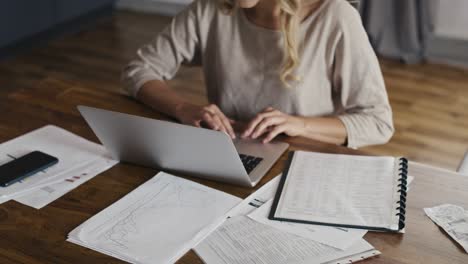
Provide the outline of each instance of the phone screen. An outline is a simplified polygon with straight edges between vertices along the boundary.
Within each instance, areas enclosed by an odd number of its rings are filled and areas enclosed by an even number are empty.
[[[16,159],[0,166],[0,186],[6,187],[12,184],[25,178],[33,175],[57,163],[58,163],[58,159],[54,157],[39,151],[35,151],[30,153]]]

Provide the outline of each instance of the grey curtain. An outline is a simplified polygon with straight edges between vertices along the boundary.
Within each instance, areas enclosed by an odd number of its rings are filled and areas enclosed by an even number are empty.
[[[388,57],[401,60],[406,63],[417,63],[422,61],[426,58],[427,44],[433,29],[433,23],[434,19],[433,12],[437,0],[361,0],[359,8],[363,19],[363,23],[368,33],[371,43],[378,54],[384,57]]]

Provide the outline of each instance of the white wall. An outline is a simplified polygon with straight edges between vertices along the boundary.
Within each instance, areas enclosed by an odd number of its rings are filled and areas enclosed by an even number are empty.
[[[439,5],[436,11],[435,31],[435,35],[439,37],[468,40],[468,0],[439,0]]]

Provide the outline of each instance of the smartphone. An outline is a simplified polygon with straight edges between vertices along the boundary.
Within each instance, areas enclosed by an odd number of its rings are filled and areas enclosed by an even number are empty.
[[[0,166],[0,186],[5,187],[9,186],[21,180],[33,175],[46,169],[58,163],[58,158],[52,156],[42,152],[38,151],[34,151]]]

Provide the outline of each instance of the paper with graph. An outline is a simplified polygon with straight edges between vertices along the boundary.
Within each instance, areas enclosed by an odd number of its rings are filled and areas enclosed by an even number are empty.
[[[120,200],[93,217],[75,229],[69,235],[68,241],[84,246],[132,263],[173,263],[208,234],[216,224],[221,222],[226,216],[227,212],[241,201],[241,199],[196,183],[161,172],[156,176],[142,185]]]
[[[49,125],[33,131],[1,144],[0,147],[0,164],[2,164],[22,156],[30,152],[38,150],[58,158],[59,163],[22,181],[5,188],[0,188],[0,200],[5,201],[19,197],[27,194],[31,196],[31,192],[56,183],[65,181],[75,176],[81,178],[78,171],[84,172],[79,168],[87,168],[98,160],[103,161],[110,161],[111,159],[109,155],[103,146],[89,141],[56,126]],[[101,171],[110,168],[106,164]],[[115,165],[118,161],[114,161],[111,165]]]
[[[99,174],[109,169],[119,162],[109,158],[99,158],[89,163],[85,163],[81,166],[79,166],[70,171],[58,182],[28,192],[19,197],[16,197],[14,200],[25,205],[27,205],[36,209],[40,209],[64,195]]]

